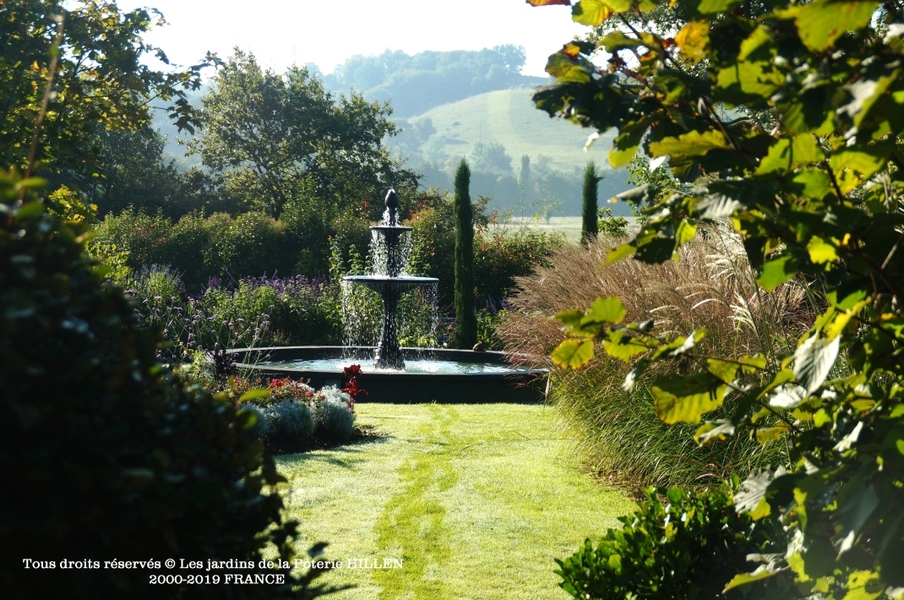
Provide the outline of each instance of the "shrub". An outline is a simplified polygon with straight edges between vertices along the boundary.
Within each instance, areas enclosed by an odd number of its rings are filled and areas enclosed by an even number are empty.
[[[318,431],[331,438],[338,441],[344,441],[350,439],[354,433],[355,415],[351,408],[349,395],[334,387],[324,387],[315,398],[313,407],[316,426]]]
[[[755,522],[749,515],[736,513],[733,503],[733,494],[739,483],[736,478],[722,487],[693,493],[678,488],[646,490],[646,499],[634,514],[618,518],[623,528],[608,530],[595,549],[589,539],[571,558],[556,561],[560,568],[555,572],[564,579],[559,585],[576,599],[592,598],[601,600],[654,599],[708,600],[714,598],[743,598],[737,590],[731,590],[723,596],[722,591],[735,575],[752,567],[748,555],[763,556],[785,550],[781,525],[770,519]],[[758,598],[765,597],[766,584],[761,583],[748,590]],[[770,598],[792,597],[778,593],[779,581],[771,581]],[[665,505],[660,499],[660,495],[668,500]]]
[[[305,403],[298,400],[283,400],[269,405],[264,409],[269,425],[267,435],[269,441],[282,445],[303,445],[310,442],[314,433],[315,425],[312,409]]]
[[[270,428],[270,421],[267,416],[267,412],[264,407],[258,404],[250,402],[242,403],[241,410],[250,413],[254,415],[254,423],[248,427],[248,433],[255,439],[267,439]]]
[[[0,565],[0,582],[6,598],[61,597],[75,595],[109,598],[212,597],[250,598],[286,595],[311,583],[286,573],[286,586],[169,585],[149,587],[147,569],[83,569],[25,570],[20,559],[58,561],[62,558],[99,560],[143,560],[164,558],[261,560],[263,552],[292,561],[296,523],[282,521],[282,499],[272,491],[279,480],[274,463],[248,433],[251,418],[228,403],[184,382],[160,366],[154,358],[159,332],[137,326],[132,308],[119,289],[105,283],[77,239],[85,231],[43,214],[40,201],[17,202],[21,185],[14,176],[0,176],[0,281],[5,309],[0,314],[0,409],[0,462],[5,473],[16,473],[16,484],[0,488],[0,545],[16,551],[17,560]]]

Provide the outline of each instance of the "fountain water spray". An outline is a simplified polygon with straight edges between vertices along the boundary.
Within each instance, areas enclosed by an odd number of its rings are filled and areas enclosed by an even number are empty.
[[[366,286],[379,294],[383,304],[383,319],[382,332],[375,354],[375,366],[379,369],[403,370],[405,365],[402,351],[398,339],[398,304],[403,293],[412,289],[435,285],[439,280],[429,277],[415,277],[407,275],[404,271],[406,256],[405,247],[401,242],[401,236],[413,229],[400,224],[398,212],[399,199],[395,191],[391,188],[385,198],[385,211],[380,225],[370,227],[375,240],[373,274],[365,275],[352,275],[343,277],[344,281]]]

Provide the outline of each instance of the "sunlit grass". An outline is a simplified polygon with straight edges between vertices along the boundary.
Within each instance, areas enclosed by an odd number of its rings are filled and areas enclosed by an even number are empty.
[[[359,422],[384,435],[380,439],[333,450],[284,457],[279,460],[280,471],[289,479],[287,505],[291,517],[300,519],[304,542],[329,541],[326,558],[336,560],[365,559],[382,565],[384,559],[402,560],[401,569],[337,569],[326,576],[329,582],[358,586],[334,597],[346,599],[407,598],[455,599],[464,598],[568,598],[557,586],[554,559],[571,555],[587,536],[596,539],[608,528],[618,525],[616,517],[630,511],[634,505],[618,493],[606,490],[582,475],[554,429],[554,409],[536,405],[404,405],[358,404]]]

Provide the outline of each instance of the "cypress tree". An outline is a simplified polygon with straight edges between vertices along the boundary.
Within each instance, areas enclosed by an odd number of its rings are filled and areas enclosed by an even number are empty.
[[[472,209],[469,190],[470,178],[470,169],[466,160],[462,159],[455,176],[454,185],[455,240],[454,259],[454,300],[456,323],[455,344],[458,348],[469,349],[475,345],[477,340],[477,325],[474,294],[473,253],[473,239],[474,235]]]
[[[602,178],[597,174],[594,161],[589,161],[585,169],[582,194],[582,242],[586,243],[592,238],[598,236],[598,194],[597,185]]]

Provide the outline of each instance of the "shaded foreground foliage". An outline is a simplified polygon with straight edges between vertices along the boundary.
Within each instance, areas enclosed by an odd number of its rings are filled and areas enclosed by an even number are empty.
[[[632,365],[624,385],[628,390],[661,361],[681,360],[688,370],[654,375],[651,388],[657,413],[664,422],[699,424],[694,439],[707,444],[736,435],[752,435],[760,441],[787,439],[791,449],[791,467],[753,472],[734,499],[736,508],[756,520],[777,519],[792,532],[787,550],[752,573],[738,573],[727,588],[786,573],[793,575],[799,596],[870,598],[904,596],[904,512],[904,373],[900,356],[904,338],[904,263],[901,259],[904,115],[904,7],[895,2],[816,0],[812,2],[720,0],[679,2],[684,27],[672,38],[660,33],[648,15],[662,3],[582,0],[573,7],[574,20],[596,27],[611,18],[625,27],[612,27],[591,42],[571,43],[550,58],[547,70],[558,82],[534,94],[538,107],[598,130],[618,129],[610,159],[614,166],[628,163],[640,148],[658,164],[667,159],[673,176],[685,185],[662,199],[652,197],[647,186],[629,195],[653,203],[638,236],[608,253],[608,263],[631,256],[647,263],[664,263],[696,235],[700,224],[728,218],[740,235],[760,286],[768,291],[795,277],[825,290],[823,310],[793,349],[734,357],[701,346],[707,330],[658,335],[643,323],[623,324],[627,312],[618,297],[597,298],[589,309],[564,311],[557,315],[573,335],[552,354],[559,364],[577,368],[593,358],[595,337],[608,354]],[[598,69],[587,56],[598,48],[611,53],[607,69]],[[731,414],[719,419],[723,405],[731,407]]]
[[[16,473],[16,485],[5,485],[0,492],[0,542],[6,554],[0,572],[0,584],[7,598],[70,596],[140,598],[185,597],[189,590],[182,585],[150,586],[149,573],[167,574],[168,569],[104,569],[102,561],[183,559],[199,561],[232,559],[258,562],[265,550],[291,562],[297,523],[281,518],[282,500],[273,487],[281,480],[272,461],[248,432],[254,419],[225,400],[186,384],[156,363],[155,349],[160,340],[157,330],[138,328],[130,305],[119,289],[104,284],[98,265],[87,257],[81,242],[86,227],[67,224],[43,212],[42,202],[25,193],[37,183],[11,173],[0,176],[0,288],[4,302],[0,320],[0,381],[4,417],[0,422],[0,462],[5,473]],[[208,598],[313,597],[323,590],[311,584],[317,571],[294,577],[286,569],[284,586],[191,585],[191,596]],[[58,560],[99,560],[97,568],[61,569]],[[22,558],[37,561],[53,561],[56,569],[26,569]]]

